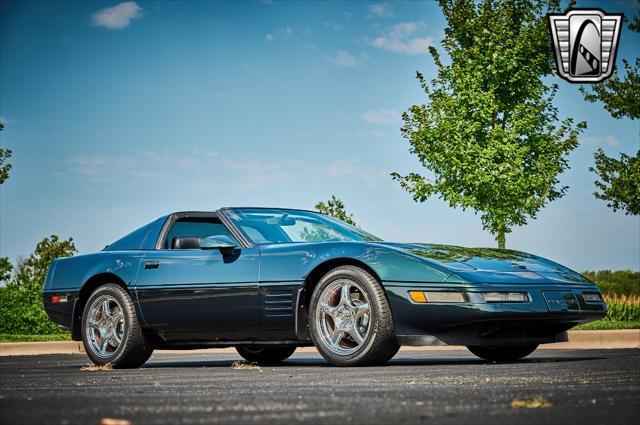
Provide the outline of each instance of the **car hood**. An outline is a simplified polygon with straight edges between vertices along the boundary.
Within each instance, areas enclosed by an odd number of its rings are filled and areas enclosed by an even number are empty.
[[[483,274],[491,280],[504,281],[508,280],[537,281],[571,282],[592,283],[579,274],[555,262],[534,255],[519,251],[489,248],[471,248],[456,246],[419,243],[396,243],[384,242],[383,245],[400,250],[428,261],[451,271],[459,276]]]

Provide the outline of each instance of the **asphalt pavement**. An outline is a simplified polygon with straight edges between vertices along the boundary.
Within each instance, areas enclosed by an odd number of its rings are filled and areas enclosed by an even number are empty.
[[[229,353],[189,353],[155,354],[142,369],[87,371],[87,358],[80,355],[13,356],[0,358],[0,424],[99,424],[103,418],[126,419],[135,424],[276,424],[392,424],[396,423],[467,424],[501,423],[530,424],[640,424],[640,349],[624,350],[539,350],[524,360],[508,364],[487,363],[464,351],[401,351],[386,367],[340,368],[329,366],[317,353],[299,353],[278,367],[249,368],[232,366],[240,357]]]

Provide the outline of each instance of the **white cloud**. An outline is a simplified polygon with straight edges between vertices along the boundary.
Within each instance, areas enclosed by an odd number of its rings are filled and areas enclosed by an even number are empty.
[[[374,140],[372,139],[381,140],[385,140],[389,139],[389,133],[378,129],[373,130],[341,130],[337,133],[342,137],[353,139],[364,140]]]
[[[301,160],[285,158],[260,158],[250,155],[241,158],[223,157],[217,151],[200,149],[189,152],[180,153],[172,149],[165,149],[157,152],[149,151],[131,155],[105,155],[87,154],[70,156],[66,161],[69,172],[91,178],[96,181],[118,181],[124,179],[138,179],[148,181],[161,181],[189,176],[189,184],[205,186],[218,177],[218,173],[226,174],[230,172],[235,174],[233,184],[236,188],[255,189],[271,184],[294,181],[298,181],[315,165]],[[318,174],[322,175],[322,170],[318,169]]]
[[[135,1],[126,1],[118,4],[112,7],[105,8],[95,12],[92,16],[92,22],[94,26],[102,27],[113,30],[123,29],[129,26],[132,20],[141,18],[143,10]]]
[[[378,3],[380,4],[373,4],[368,7],[369,12],[373,15],[377,17],[387,18],[390,17],[394,16],[393,10],[391,8],[388,4]]]
[[[374,184],[388,176],[388,171],[380,171],[374,167],[362,164],[357,160],[340,160],[332,162],[321,163],[286,157],[262,157],[250,153],[242,157],[228,157],[211,150],[195,150],[189,153],[180,153],[169,148],[155,152],[148,151],[129,155],[100,155],[92,154],[74,155],[65,161],[68,171],[101,182],[131,181],[152,182],[180,179],[185,179],[185,184],[190,188],[206,188],[211,186],[211,182],[229,174],[234,176],[232,183],[233,187],[244,190],[253,190],[278,184],[284,187],[293,187],[302,181],[315,183],[338,182],[346,177],[368,184]]]
[[[354,69],[364,67],[368,58],[367,53],[362,52],[357,56],[353,55],[346,50],[340,50],[335,57],[331,58],[331,61],[335,66],[343,68],[350,68]]]
[[[608,135],[604,136],[584,137],[580,139],[582,144],[597,146],[603,146],[614,147],[619,146],[619,142],[614,135]]]
[[[71,156],[66,161],[71,172],[94,178],[98,180],[108,180],[117,175],[131,177],[139,177],[159,179],[165,179],[171,176],[209,165],[218,160],[218,153],[211,150],[201,150],[188,155],[180,155],[170,150],[165,150],[158,152],[146,152],[140,155],[127,156],[84,154]]]
[[[389,174],[386,170],[382,170],[366,165],[361,164],[358,160],[338,160],[327,165],[326,172],[328,176],[341,181],[347,179],[354,180],[358,180],[363,183],[372,185],[378,183],[378,181],[386,179]]]
[[[325,21],[324,23],[323,21],[323,26],[330,29],[337,31],[339,31],[343,29],[343,26],[339,24],[331,22]]]
[[[286,39],[290,37],[294,32],[293,28],[289,26],[281,28],[274,33],[270,33],[266,34],[265,39],[268,42],[273,42],[276,38],[279,39]]]
[[[372,110],[364,112],[360,116],[363,121],[368,123],[375,124],[383,125],[396,124],[400,124],[401,116],[400,112],[394,109],[380,109],[378,110]]]
[[[428,46],[433,45],[433,40],[431,37],[421,38],[415,38],[408,40],[401,40],[384,37],[380,37],[373,40],[372,45],[379,48],[397,53],[402,53],[410,55],[414,55],[426,53]]]
[[[387,32],[382,36],[378,37],[371,41],[372,46],[396,53],[414,55],[426,53],[428,46],[433,45],[433,37],[413,37],[411,36],[424,26],[422,22],[406,22],[396,24],[388,28]]]
[[[408,37],[414,33],[423,26],[423,22],[403,22],[405,23],[400,23],[393,25],[389,28],[389,37],[398,39],[402,39]]]
[[[256,189],[276,184],[285,185],[285,184],[297,181],[315,165],[302,160],[288,158],[270,159],[260,158],[253,156],[240,159],[236,158],[227,158],[221,161],[222,170],[230,171],[234,176],[233,186],[240,189]]]

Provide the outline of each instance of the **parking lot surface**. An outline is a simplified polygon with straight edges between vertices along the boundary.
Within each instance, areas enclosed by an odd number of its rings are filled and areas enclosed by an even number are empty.
[[[340,368],[329,366],[317,353],[298,353],[280,366],[259,368],[233,365],[241,357],[228,353],[189,353],[155,354],[142,369],[88,371],[86,357],[79,355],[16,356],[0,358],[0,424],[99,424],[103,418],[125,419],[135,424],[245,424],[296,423],[349,424],[430,423],[456,424],[508,423],[527,424],[640,424],[640,350],[539,350],[524,360],[508,364],[491,364],[478,359],[466,351],[406,351],[402,350],[386,367]]]

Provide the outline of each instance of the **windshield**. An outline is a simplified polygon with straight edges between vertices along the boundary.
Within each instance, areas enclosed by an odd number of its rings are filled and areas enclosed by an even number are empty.
[[[257,209],[244,208],[224,210],[224,212],[245,234],[250,240],[257,244],[278,243],[325,242],[334,241],[379,241],[382,240],[356,227],[350,225],[342,221],[326,215],[312,212],[295,210]]]

